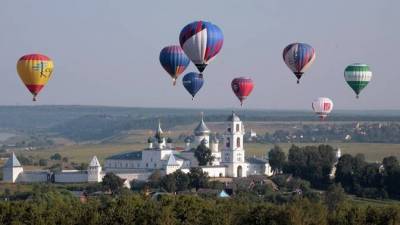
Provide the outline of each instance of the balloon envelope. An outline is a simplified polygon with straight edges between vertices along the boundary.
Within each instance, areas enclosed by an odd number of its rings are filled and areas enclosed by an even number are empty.
[[[332,100],[326,97],[319,97],[319,98],[313,101],[312,104],[312,108],[315,113],[319,116],[321,120],[324,120],[327,115],[331,112],[333,108],[333,104]]]
[[[177,45],[174,45],[165,47],[161,50],[159,57],[159,60],[162,66],[169,74],[172,77],[173,81],[174,86],[176,82],[176,80],[180,74],[182,74],[189,64],[190,62],[189,58],[186,55],[183,51],[181,47]]]
[[[201,21],[196,21],[187,25],[181,30],[179,38],[180,44],[185,53],[196,66],[200,72],[203,72],[205,68],[215,57],[220,51],[223,45],[223,34],[220,28],[213,24],[209,22]]]
[[[199,90],[200,90],[203,85],[204,81],[202,75],[194,72],[189,72],[191,73],[188,73],[183,77],[182,81],[185,88],[192,96],[193,99],[194,97]]]
[[[33,100],[35,101],[38,94],[46,84],[50,78],[54,67],[53,62],[50,58],[44,55],[38,54],[28,54],[30,55],[25,55],[20,58],[17,63],[17,71],[21,79],[30,92],[31,92],[33,96]]]
[[[304,72],[309,68],[315,59],[315,51],[313,47],[307,44],[303,43],[293,43],[285,47],[283,51],[283,57],[284,61],[286,64],[291,70],[294,73],[297,78],[297,83],[299,83],[299,81]]]
[[[232,80],[231,85],[232,89],[234,93],[238,98],[240,101],[242,106],[244,100],[249,96],[252,91],[254,87],[254,85],[253,81],[249,78],[244,77],[240,77]]]
[[[348,66],[346,68],[344,72],[344,76],[346,81],[356,94],[357,99],[361,91],[362,90],[367,86],[370,81],[372,77],[372,73],[368,65],[366,64],[355,63]]]

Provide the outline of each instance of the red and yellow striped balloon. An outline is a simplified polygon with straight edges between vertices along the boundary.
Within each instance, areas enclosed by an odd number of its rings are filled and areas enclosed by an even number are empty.
[[[33,101],[36,101],[36,97],[41,90],[47,83],[51,76],[53,69],[54,65],[52,60],[48,57],[44,55],[38,54],[28,54],[30,55],[25,55],[20,58],[17,63],[17,71],[21,79],[30,92],[32,93],[33,97]]]

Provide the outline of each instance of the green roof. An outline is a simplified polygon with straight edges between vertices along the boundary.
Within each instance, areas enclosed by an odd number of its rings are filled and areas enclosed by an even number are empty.
[[[110,160],[141,160],[142,158],[142,152],[140,151],[135,151],[137,152],[132,152],[124,153],[113,155],[105,159]]]

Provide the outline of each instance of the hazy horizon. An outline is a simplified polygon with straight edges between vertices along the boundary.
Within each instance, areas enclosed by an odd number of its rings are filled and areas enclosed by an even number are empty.
[[[400,110],[400,89],[396,83],[397,73],[395,69],[400,37],[400,31],[395,29],[400,18],[398,11],[400,1],[383,1],[365,0],[321,2],[312,0],[283,2],[278,0],[268,1],[220,1],[203,0],[201,5],[195,2],[167,1],[151,2],[117,1],[95,0],[81,1],[77,0],[63,1],[40,0],[34,1],[24,0],[18,1],[6,0],[0,9],[0,26],[2,30],[0,37],[0,73],[3,77],[0,92],[0,105],[83,105],[98,106],[207,109],[296,110],[311,110],[311,101],[323,95],[334,101],[334,110]],[[172,86],[170,78],[160,65],[158,59],[159,51],[166,45],[177,44],[180,30],[188,23],[198,19],[212,21],[222,29],[225,39],[221,52],[205,71],[205,83],[193,102],[181,84],[181,76],[176,87]],[[53,77],[38,97],[38,102],[32,104],[31,97],[16,73],[16,63],[21,55],[38,52],[53,58],[55,65]],[[286,45],[296,41],[310,43],[316,50],[316,60],[297,86],[294,76],[282,61],[282,50]],[[357,100],[353,92],[344,81],[343,72],[346,65],[358,62],[370,64],[373,74],[372,81]],[[230,88],[231,79],[239,76],[249,76],[255,81],[255,89],[242,108]],[[192,63],[185,72],[197,71]]]

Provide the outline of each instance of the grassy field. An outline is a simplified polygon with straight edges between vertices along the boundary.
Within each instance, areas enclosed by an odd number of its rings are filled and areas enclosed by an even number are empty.
[[[105,158],[113,154],[144,149],[147,145],[144,143],[137,143],[133,144],[97,144],[75,145],[52,149],[28,151],[20,151],[15,153],[27,156],[31,156],[36,159],[42,158],[47,159],[52,155],[59,152],[63,157],[68,157],[70,162],[71,161],[79,163],[84,162],[88,163],[95,154],[102,163]],[[364,143],[328,143],[335,147],[340,147],[343,155],[347,153],[354,155],[360,153],[364,154],[369,162],[381,161],[384,157],[392,155],[398,157],[400,160],[400,144],[382,144],[370,143],[372,144]],[[271,144],[245,144],[246,154],[248,156],[265,156],[268,150],[274,146]],[[280,145],[286,153],[292,144],[284,143]],[[311,145],[316,145],[316,143],[301,143],[303,144],[296,144],[300,146]],[[178,144],[179,146],[183,146],[183,144]]]
[[[108,156],[118,153],[126,152],[131,151],[143,149],[146,146],[143,144],[87,144],[85,145],[76,145],[63,147],[52,149],[41,150],[27,151],[20,151],[15,154],[22,154],[25,156],[31,156],[35,159],[41,159],[39,158],[48,159],[52,154],[58,153],[62,155],[62,157],[68,157],[69,161],[73,162],[82,163],[80,162],[88,163],[95,154],[101,162]]]
[[[326,143],[331,145],[336,148],[341,148],[342,154],[350,154],[354,155],[360,153],[365,154],[366,160],[371,162],[380,161],[385,157],[390,156],[395,156],[400,159],[400,144],[391,144],[369,143]],[[271,149],[274,146],[271,144],[264,145],[260,144],[245,144],[247,156],[255,155],[257,156],[261,156],[266,154],[267,150]],[[279,144],[286,153],[288,150],[292,144],[287,143]],[[300,143],[295,145],[301,146],[310,145],[316,145],[316,143]]]

